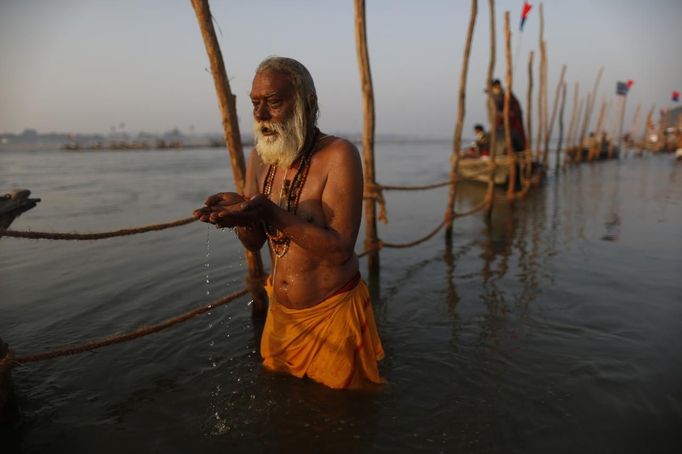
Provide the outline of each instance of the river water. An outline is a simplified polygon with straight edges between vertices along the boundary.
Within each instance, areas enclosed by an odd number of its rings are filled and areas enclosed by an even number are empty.
[[[311,382],[263,372],[259,362],[258,345],[261,323],[251,321],[248,296],[159,334],[84,354],[18,367],[13,374],[23,416],[15,426],[1,428],[2,452],[270,452],[665,453],[680,452],[682,445],[682,168],[668,156],[626,157],[620,160],[582,165],[548,177],[545,186],[512,208],[500,198],[489,224],[479,215],[456,220],[452,243],[440,235],[415,249],[382,251],[381,279],[373,283],[378,327],[387,353],[380,370],[389,384],[377,392],[333,391]],[[245,262],[234,234],[196,223],[164,231],[91,242],[0,239],[0,335],[21,355],[77,343],[150,324],[210,302],[244,286]],[[95,232],[186,218],[208,193],[231,189],[229,163],[223,150],[89,152],[0,152],[0,190],[25,186],[43,200],[11,225],[16,230]],[[387,184],[419,184],[447,179],[448,143],[377,144],[378,181]],[[379,224],[380,238],[390,242],[410,241],[429,232],[442,219],[447,189],[422,192],[386,193],[389,225]],[[464,209],[481,200],[483,188],[464,184],[457,207]]]

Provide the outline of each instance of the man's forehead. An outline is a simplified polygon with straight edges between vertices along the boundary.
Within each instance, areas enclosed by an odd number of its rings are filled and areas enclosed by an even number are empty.
[[[288,94],[292,90],[293,86],[290,76],[284,72],[269,70],[263,70],[255,74],[252,85],[251,96],[261,96],[276,93],[282,95]]]

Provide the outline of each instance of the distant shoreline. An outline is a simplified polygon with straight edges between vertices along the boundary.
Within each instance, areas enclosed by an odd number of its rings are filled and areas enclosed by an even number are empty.
[[[225,149],[226,145],[222,142],[200,143],[189,143],[168,141],[164,143],[155,143],[119,142],[86,144],[68,143],[64,144],[56,143],[0,143],[0,152],[14,152],[63,151],[83,153],[98,152],[133,152],[156,151],[188,151],[200,149]],[[451,146],[452,139],[436,138],[418,138],[391,136],[380,136],[375,139],[375,144],[414,144],[437,143]],[[345,137],[360,148],[362,144],[362,138],[355,135],[345,135],[339,134],[340,137]],[[253,142],[250,137],[241,141],[245,150],[253,147]],[[467,144],[470,139],[464,138],[462,143]]]

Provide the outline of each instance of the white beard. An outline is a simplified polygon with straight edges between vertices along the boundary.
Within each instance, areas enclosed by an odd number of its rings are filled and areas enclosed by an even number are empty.
[[[265,164],[270,165],[276,165],[280,167],[287,168],[295,161],[304,145],[305,139],[305,121],[301,110],[297,105],[294,114],[283,123],[276,123],[268,121],[259,121],[254,119],[253,126],[253,132],[257,153]],[[263,127],[267,128],[276,133],[273,135],[267,136],[263,134],[262,129]]]

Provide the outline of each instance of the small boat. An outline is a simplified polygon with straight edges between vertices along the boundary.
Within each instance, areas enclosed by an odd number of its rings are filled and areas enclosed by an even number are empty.
[[[41,200],[37,198],[29,198],[30,194],[30,190],[24,189],[17,189],[9,192],[0,197],[0,228],[7,228],[18,215],[36,206],[36,204]]]
[[[489,180],[489,158],[476,158],[472,159],[464,158],[459,161],[459,170],[458,174],[461,179],[471,181],[481,182],[487,184]],[[497,186],[507,187],[509,183],[509,173],[510,165],[508,156],[504,155],[496,157],[495,161],[494,184]],[[531,174],[536,174],[540,167],[538,163],[532,161],[531,168]],[[517,155],[517,177],[518,175],[519,165],[522,161],[521,155]],[[519,180],[515,186],[520,187]]]

